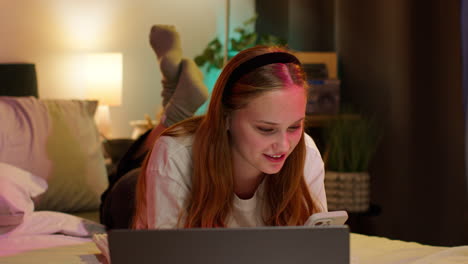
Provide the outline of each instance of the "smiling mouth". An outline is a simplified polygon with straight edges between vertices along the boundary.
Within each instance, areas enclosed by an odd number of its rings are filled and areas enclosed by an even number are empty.
[[[285,154],[277,155],[272,155],[264,154],[265,157],[269,160],[275,162],[280,162],[284,160],[286,156]]]

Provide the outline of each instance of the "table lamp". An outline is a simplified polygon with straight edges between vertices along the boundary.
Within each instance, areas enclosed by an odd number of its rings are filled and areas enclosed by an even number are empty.
[[[109,110],[109,106],[118,106],[121,104],[122,84],[122,53],[94,53],[86,55],[85,62],[85,74],[86,96],[88,99],[99,100],[99,105],[95,117],[96,124],[100,133],[103,138],[108,139],[112,137],[111,120]]]

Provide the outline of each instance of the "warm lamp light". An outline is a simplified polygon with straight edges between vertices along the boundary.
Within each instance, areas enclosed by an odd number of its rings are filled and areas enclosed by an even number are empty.
[[[85,78],[87,91],[87,98],[99,100],[100,104],[111,106],[117,106],[121,104],[122,76],[122,53],[99,53],[97,54],[91,54],[86,56]]]
[[[86,98],[99,101],[99,106],[95,116],[96,123],[101,134],[104,138],[109,138],[112,136],[111,129],[111,124],[109,110],[109,106],[118,106],[121,104],[122,84],[122,53],[97,53],[87,55],[85,59],[84,73],[86,89]]]

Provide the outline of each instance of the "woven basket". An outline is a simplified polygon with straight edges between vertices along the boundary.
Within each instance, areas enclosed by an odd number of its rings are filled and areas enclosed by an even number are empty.
[[[328,205],[328,211],[341,210],[345,210],[349,212],[364,212],[369,209],[370,197],[369,183],[370,179],[368,172],[356,173],[350,173],[327,171],[325,174],[325,186]]]

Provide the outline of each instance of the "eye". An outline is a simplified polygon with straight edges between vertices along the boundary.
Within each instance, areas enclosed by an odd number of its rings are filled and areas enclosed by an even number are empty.
[[[261,127],[257,127],[258,130],[263,133],[271,133],[275,130],[273,128]]]
[[[295,125],[297,126],[292,126],[287,129],[290,131],[296,131],[301,128],[301,125]]]

